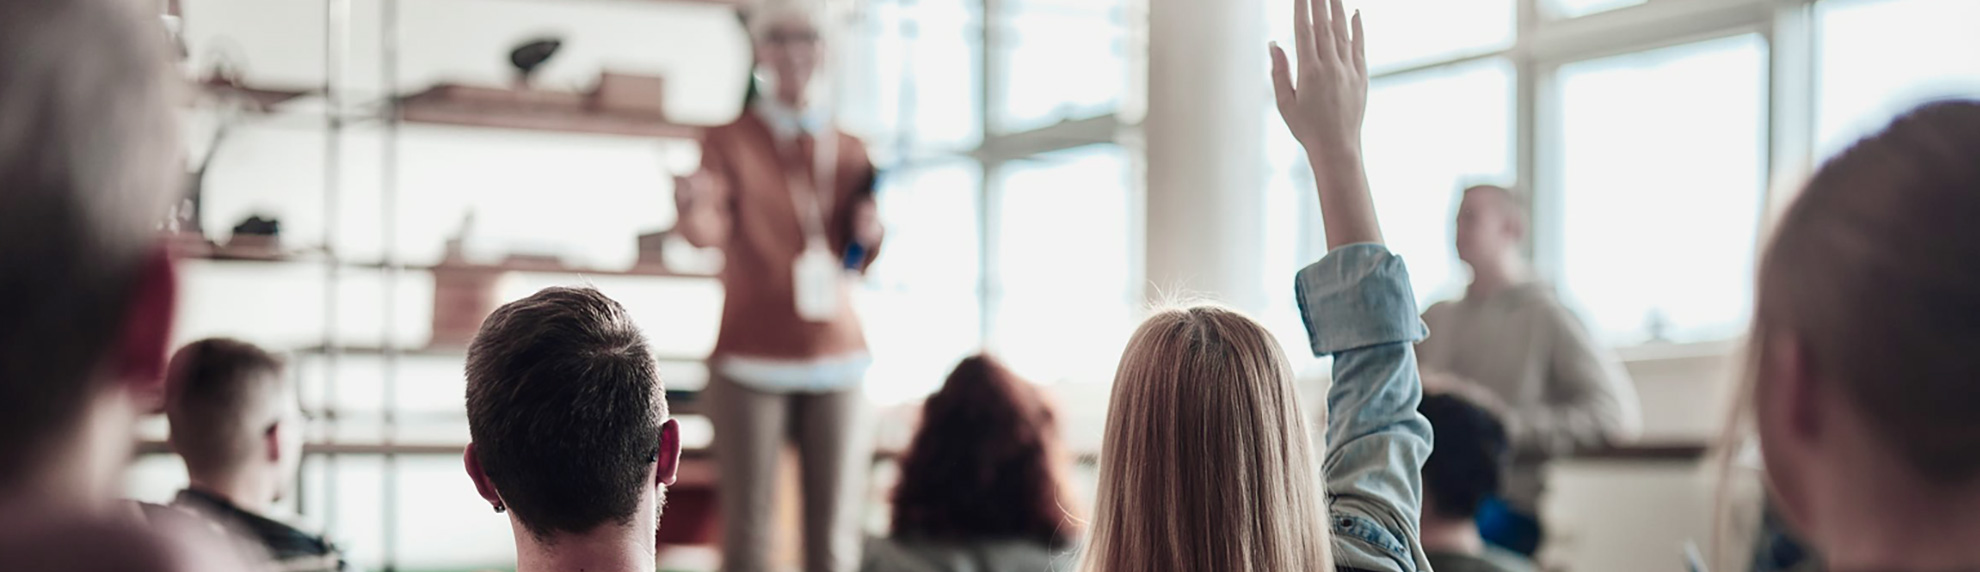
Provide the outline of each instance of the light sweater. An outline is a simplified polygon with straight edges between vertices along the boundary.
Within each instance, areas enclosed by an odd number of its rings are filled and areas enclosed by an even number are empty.
[[[1417,346],[1418,363],[1426,376],[1451,375],[1490,391],[1508,410],[1507,426],[1516,452],[1503,496],[1511,507],[1533,516],[1545,485],[1542,470],[1545,461],[1581,448],[1600,447],[1634,439],[1641,431],[1639,404],[1633,385],[1614,354],[1595,342],[1580,321],[1556,299],[1549,286],[1530,281],[1479,299],[1469,298],[1435,304],[1422,315],[1431,335]]]

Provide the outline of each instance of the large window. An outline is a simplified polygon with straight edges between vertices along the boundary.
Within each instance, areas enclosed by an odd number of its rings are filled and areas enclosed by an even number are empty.
[[[1516,34],[1516,6],[1514,0],[1385,0],[1358,2],[1370,39],[1367,50],[1370,69],[1378,74],[1392,68],[1431,63],[1452,58],[1493,52],[1512,47]],[[1267,3],[1274,19],[1290,18],[1283,3],[1273,0]]]
[[[1482,183],[1513,185],[1513,70],[1506,61],[1491,59],[1377,79],[1372,86],[1364,139],[1369,178],[1390,247],[1407,261],[1420,305],[1461,295],[1469,274],[1456,259],[1452,238],[1457,202],[1462,187]]]
[[[1649,0],[1543,0],[1551,15],[1560,18],[1573,18],[1645,3]]]
[[[1364,139],[1371,183],[1392,246],[1410,262],[1420,303],[1460,297],[1468,273],[1450,247],[1452,204],[1467,183],[1501,183],[1531,192],[1534,211],[1529,243],[1538,276],[1551,284],[1600,338],[1614,345],[1723,341],[1740,335],[1750,314],[1752,268],[1771,199],[1767,189],[1790,184],[1796,168],[1824,159],[1908,109],[1937,99],[1980,96],[1980,40],[1967,24],[1980,20],[1980,3],[1964,0],[1411,0],[1348,2],[1366,12],[1373,79]],[[1297,150],[1268,110],[1268,233],[1273,242],[1319,241],[1318,214],[1309,204],[1312,184]],[[1267,278],[1275,281],[1318,254],[1309,248],[1273,246]],[[1291,24],[1282,4],[1264,3],[1275,34],[1287,41]]]
[[[1129,84],[1130,36],[1124,0],[877,0],[864,5],[843,56],[848,73],[841,113],[880,149],[873,155],[888,173],[880,193],[883,218],[890,228],[887,253],[871,274],[861,303],[877,362],[868,382],[869,397],[884,404],[911,401],[935,390],[956,360],[981,348],[999,354],[1019,372],[1038,382],[1107,381],[1140,299],[1132,278],[1133,194],[1128,153],[1106,137],[1053,132],[1064,121],[1108,116],[1119,107]]]
[[[1748,35],[1573,63],[1558,69],[1556,153],[1548,187],[1559,202],[1560,287],[1598,333],[1615,342],[1720,340],[1737,334],[1747,312],[1755,237],[1766,178],[1766,48],[1759,36]]]
[[[842,71],[838,86],[840,119],[848,129],[866,137],[877,161],[892,164],[906,154],[966,151],[979,143],[982,136],[980,5],[970,0],[882,0],[869,3],[837,48],[836,64]]]
[[[1123,4],[1120,0],[1007,0],[998,4],[1004,12],[997,17],[998,62],[992,85],[999,86],[999,107],[993,115],[997,131],[1006,132],[1042,127],[1060,121],[1113,113],[1127,87],[1128,37]]]
[[[1969,0],[1828,0],[1817,5],[1815,150],[1818,157],[1827,157],[1878,128],[1894,116],[1918,104],[1940,98],[1980,96],[1980,33],[1973,27],[1980,22],[1980,2]]]
[[[870,270],[860,310],[873,354],[886,357],[875,361],[866,386],[869,399],[884,404],[910,402],[936,390],[957,359],[981,346],[981,298],[978,294],[981,263],[981,231],[977,214],[981,172],[978,164],[960,159],[897,170],[886,175],[878,192],[882,217],[889,230],[885,253]]]
[[[992,344],[1017,372],[1043,382],[1071,381],[1092,382],[1109,380],[1139,307],[1139,293],[1130,281],[1131,233],[1129,182],[1125,152],[1113,145],[1096,145],[1057,152],[1006,165],[995,185],[1002,222],[997,232],[999,280],[993,288]]]

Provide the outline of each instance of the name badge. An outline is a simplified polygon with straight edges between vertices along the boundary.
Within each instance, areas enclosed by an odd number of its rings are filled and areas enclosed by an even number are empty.
[[[821,240],[809,240],[806,249],[794,261],[793,278],[796,312],[799,317],[810,322],[829,322],[839,313],[841,283],[843,279],[840,261]]]

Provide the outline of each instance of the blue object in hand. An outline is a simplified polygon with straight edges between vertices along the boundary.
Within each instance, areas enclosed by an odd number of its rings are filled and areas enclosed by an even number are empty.
[[[859,242],[853,241],[848,244],[845,251],[843,259],[843,265],[846,270],[860,270],[867,256],[867,250],[865,246]]]

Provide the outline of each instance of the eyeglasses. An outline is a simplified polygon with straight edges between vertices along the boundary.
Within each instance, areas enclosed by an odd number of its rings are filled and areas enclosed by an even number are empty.
[[[795,45],[800,47],[814,45],[818,43],[820,39],[818,32],[808,31],[774,31],[769,33],[766,38],[767,43],[780,47]]]

